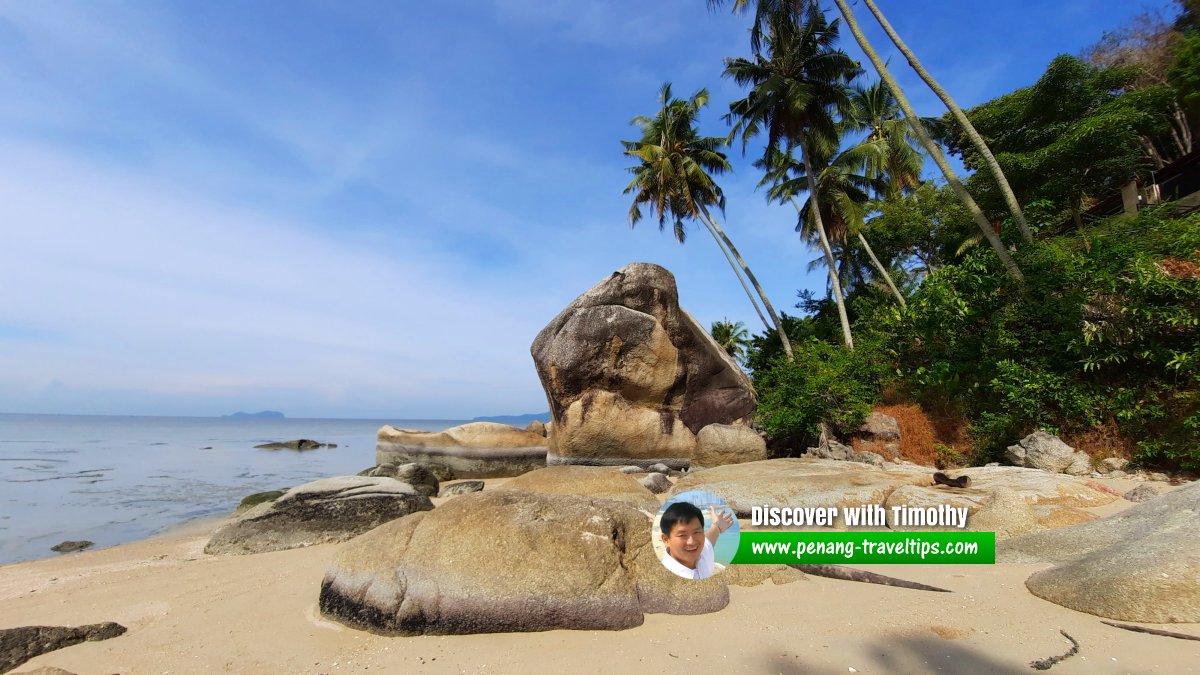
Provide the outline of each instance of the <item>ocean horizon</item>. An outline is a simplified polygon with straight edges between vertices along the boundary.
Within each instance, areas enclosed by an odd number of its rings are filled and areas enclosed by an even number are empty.
[[[355,474],[374,465],[376,431],[384,424],[436,432],[470,420],[313,418],[258,418],[0,413],[0,564],[56,556],[51,547],[65,540],[89,540],[98,548],[139,540],[186,521],[231,512],[244,496],[263,491],[290,487],[323,477]],[[303,438],[338,446],[308,451],[256,449],[255,445]]]

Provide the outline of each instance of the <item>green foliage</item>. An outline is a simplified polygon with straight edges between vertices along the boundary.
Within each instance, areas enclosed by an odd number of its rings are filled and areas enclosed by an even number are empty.
[[[962,261],[933,273],[888,326],[896,351],[896,374],[912,397],[963,407],[972,419],[972,440],[985,457],[1038,427],[1068,434],[1111,422],[1140,443],[1139,459],[1148,463],[1200,467],[1200,287],[1200,214],[1174,221],[1146,211],[1136,219],[1117,218],[1075,234],[1042,240],[1022,248],[1018,258],[1027,276],[1026,289],[1012,288],[990,257],[970,254]]]
[[[878,397],[880,385],[886,374],[886,360],[879,357],[879,348],[869,343],[861,343],[853,350],[818,340],[811,339],[795,344],[796,363],[791,363],[778,359],[754,372],[754,382],[759,394],[758,414],[764,428],[772,438],[789,441],[794,448],[813,443],[818,436],[820,423],[827,423],[843,434],[858,429]]]
[[[746,329],[743,322],[731,322],[726,319],[713,322],[711,326],[710,333],[714,340],[723,349],[734,359],[740,361],[745,358],[747,349],[750,345],[750,338],[749,333]]]
[[[1018,198],[1023,202],[1039,199],[1053,200],[1061,208],[1077,211],[1088,197],[1104,198],[1113,194],[1132,177],[1147,174],[1151,166],[1142,140],[1169,136],[1168,113],[1176,95],[1170,87],[1147,87],[1133,91],[1127,90],[1140,73],[1136,68],[1098,68],[1065,54],[1054,59],[1036,84],[1000,97],[967,112],[969,118],[991,148]],[[1000,197],[988,172],[977,172],[970,180],[971,191],[983,205],[997,213],[1002,211]],[[948,139],[951,151],[961,155],[968,168],[979,168],[981,163],[969,141],[960,133],[952,133]]]

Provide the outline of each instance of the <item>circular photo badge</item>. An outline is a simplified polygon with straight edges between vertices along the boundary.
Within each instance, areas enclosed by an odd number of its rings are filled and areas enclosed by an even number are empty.
[[[652,534],[653,545],[662,564],[671,572],[681,577],[691,579],[704,579],[719,573],[730,564],[738,548],[740,537],[739,525],[735,515],[724,499],[710,492],[695,490],[674,495],[663,504],[655,518]]]

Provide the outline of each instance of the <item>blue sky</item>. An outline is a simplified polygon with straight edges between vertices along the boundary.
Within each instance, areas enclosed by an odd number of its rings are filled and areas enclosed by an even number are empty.
[[[648,222],[630,230],[620,140],[636,137],[629,118],[654,112],[660,83],[671,80],[679,96],[709,86],[713,103],[700,119],[706,133],[725,134],[720,115],[740,92],[720,75],[723,57],[748,55],[747,20],[688,1],[510,0],[403,3],[344,1],[149,2],[12,0],[0,2],[0,326],[0,412],[207,415],[270,408],[298,417],[460,418],[547,409],[528,351],[534,335],[572,298],[629,261],[655,261],[676,273],[683,305],[704,324],[726,317],[758,330],[757,319],[720,253],[700,229],[682,246]],[[1057,53],[1075,53],[1141,10],[1163,8],[1167,2],[878,0],[898,30],[959,103],[970,106],[1034,81]],[[728,201],[726,227],[779,309],[790,310],[799,288],[824,289],[822,274],[804,271],[814,254],[793,234],[794,214],[765,202],[750,164],[734,151],[735,173],[722,178]],[[892,67],[922,115],[943,113],[896,55]],[[881,47],[886,39],[858,6],[870,38]]]

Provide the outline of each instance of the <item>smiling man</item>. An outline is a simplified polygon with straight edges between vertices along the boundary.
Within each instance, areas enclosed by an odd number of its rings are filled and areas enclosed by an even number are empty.
[[[710,508],[712,525],[705,532],[703,512],[693,504],[686,502],[676,502],[667,508],[660,519],[661,537],[666,550],[661,562],[668,570],[681,577],[691,579],[702,579],[710,577],[714,572],[714,545],[721,533],[732,526],[733,520],[731,515],[723,511],[719,513],[715,507]]]

